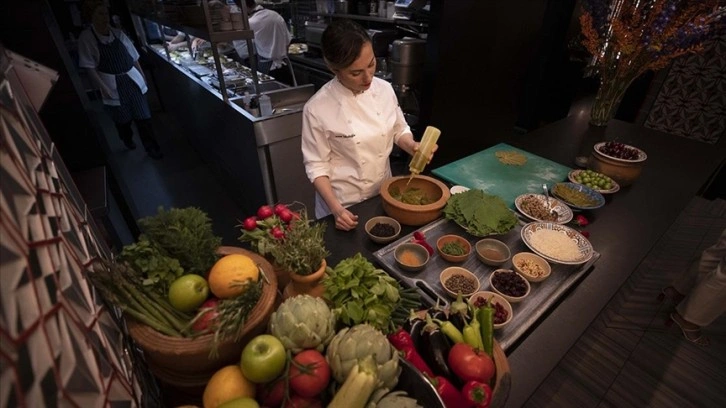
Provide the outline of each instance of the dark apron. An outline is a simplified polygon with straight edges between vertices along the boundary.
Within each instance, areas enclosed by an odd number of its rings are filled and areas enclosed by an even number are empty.
[[[141,91],[138,85],[126,74],[134,65],[134,61],[120,38],[114,36],[111,30],[111,35],[115,37],[109,44],[103,44],[99,39],[94,30],[92,32],[96,38],[100,56],[97,71],[107,74],[115,75],[117,89],[120,99],[120,106],[108,106],[108,109],[115,123],[122,124],[135,120],[149,119],[151,117],[150,110],[146,97]]]

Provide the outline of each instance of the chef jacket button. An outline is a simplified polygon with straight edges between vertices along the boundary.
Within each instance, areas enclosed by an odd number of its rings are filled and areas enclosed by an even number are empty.
[[[357,143],[356,141],[356,144],[360,144],[359,140]]]

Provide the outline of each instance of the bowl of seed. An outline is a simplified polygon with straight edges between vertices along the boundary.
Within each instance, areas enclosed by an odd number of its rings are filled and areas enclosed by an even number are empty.
[[[370,239],[376,243],[381,244],[385,244],[391,242],[397,238],[401,231],[401,227],[400,223],[391,217],[383,216],[375,216],[368,220],[365,225],[365,230]]]
[[[471,252],[471,246],[470,242],[461,236],[453,234],[442,235],[436,242],[437,251],[441,258],[449,262],[457,263],[465,261],[469,256]]]
[[[480,287],[480,283],[479,280],[474,273],[465,268],[456,266],[452,266],[444,269],[440,274],[440,282],[445,291],[453,298],[457,298],[460,292],[462,296],[467,297],[478,291]]]

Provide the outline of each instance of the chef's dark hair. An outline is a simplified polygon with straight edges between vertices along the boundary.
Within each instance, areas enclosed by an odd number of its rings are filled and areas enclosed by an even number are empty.
[[[345,19],[335,19],[324,31],[321,40],[321,45],[324,59],[331,69],[343,69],[351,65],[358,57],[364,44],[372,42],[366,30],[362,26],[351,20]]]
[[[109,7],[109,0],[84,0],[81,5],[81,16],[84,21],[89,22],[92,20],[93,13],[95,12],[97,8],[102,7]]]

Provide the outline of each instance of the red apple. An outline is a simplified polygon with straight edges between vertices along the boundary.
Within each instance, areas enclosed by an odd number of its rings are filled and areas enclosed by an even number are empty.
[[[199,333],[204,332],[211,331],[213,325],[215,320],[218,315],[218,311],[216,309],[220,299],[214,297],[207,300],[200,306],[199,310],[203,312],[202,316],[196,319],[192,327],[193,331]],[[210,310],[203,311],[206,309],[212,309]]]

